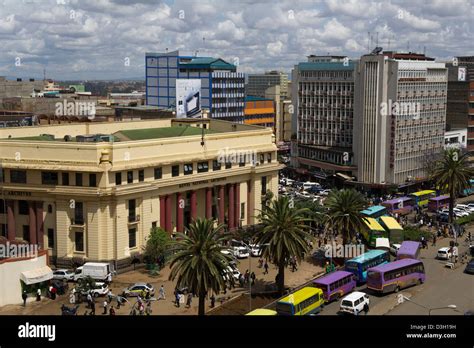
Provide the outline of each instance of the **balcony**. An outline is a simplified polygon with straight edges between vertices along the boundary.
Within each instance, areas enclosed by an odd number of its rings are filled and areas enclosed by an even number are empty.
[[[129,215],[128,218],[128,223],[131,224],[138,223],[140,220],[140,215],[136,214],[136,216],[134,213],[133,215]]]

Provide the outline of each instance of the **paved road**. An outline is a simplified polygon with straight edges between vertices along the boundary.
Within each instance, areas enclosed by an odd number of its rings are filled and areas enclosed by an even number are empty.
[[[439,248],[449,245],[450,239],[443,239],[437,242],[436,248],[430,245],[428,249],[421,251],[421,258],[424,263],[427,280],[424,284],[405,289],[399,292],[420,305],[406,301],[398,306],[397,294],[387,294],[383,295],[375,294],[368,290],[365,285],[358,287],[357,290],[368,293],[370,298],[370,310],[369,315],[379,315],[388,314],[405,315],[409,314],[414,315],[427,315],[429,310],[423,307],[432,308],[441,307],[453,304],[457,306],[459,311],[456,312],[451,309],[443,309],[432,311],[432,315],[439,314],[462,314],[468,310],[474,310],[474,275],[471,275],[463,273],[465,266],[461,265],[452,271],[444,266],[445,261],[435,259],[436,253]],[[334,315],[338,314],[340,301],[326,305],[320,315]],[[467,245],[460,245],[460,253],[467,251]]]

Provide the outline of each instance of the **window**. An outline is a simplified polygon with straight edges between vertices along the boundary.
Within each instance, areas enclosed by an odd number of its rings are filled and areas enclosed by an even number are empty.
[[[84,250],[84,233],[79,231],[76,231],[75,234],[75,250],[79,252],[83,252]]]
[[[240,219],[244,219],[245,217],[245,203],[241,203],[240,215]]]
[[[10,170],[10,181],[11,183],[15,183],[26,184],[27,182],[26,171],[22,170]]]
[[[3,168],[0,168],[0,183],[4,182],[5,172]]]
[[[29,225],[23,225],[22,228],[23,238],[22,236],[23,240],[30,242]]]
[[[144,170],[139,170],[138,174],[139,178],[139,182],[143,182],[144,180]]]
[[[271,153],[267,153],[267,162],[270,163],[271,163],[272,159],[272,154]]]
[[[160,167],[156,167],[158,168],[154,168],[154,178],[155,180],[163,178],[162,177],[162,168]]]
[[[179,175],[179,165],[176,165],[172,166],[172,177],[180,176]]]
[[[56,172],[41,172],[42,178],[42,184],[45,185],[58,185],[58,173]]]
[[[65,186],[69,186],[69,173],[62,173],[62,185]]]
[[[76,173],[75,176],[76,182],[76,186],[82,186],[83,184],[83,177],[82,173]]]
[[[50,203],[47,208],[47,212],[50,213],[54,212],[53,211],[52,205]]]
[[[133,183],[133,171],[128,171],[127,174],[127,183]]]
[[[4,199],[0,199],[0,214],[5,214],[6,212],[5,201]]]
[[[75,204],[74,213],[74,224],[79,225],[83,225],[84,223],[83,204],[83,202],[77,202],[76,200]]]
[[[225,165],[225,169],[231,169],[232,167],[232,163],[230,162],[226,162]]]
[[[0,235],[3,237],[7,237],[7,224],[0,224]]]
[[[266,194],[267,188],[267,178],[266,176],[262,176],[261,179],[261,194],[264,195]]]
[[[19,206],[19,214],[22,215],[27,215],[29,214],[28,207],[28,202],[24,200],[21,200],[18,202]]]
[[[198,173],[208,172],[209,169],[208,162],[199,162],[197,166],[197,169]]]
[[[264,162],[264,154],[260,154],[260,164],[263,164]]]
[[[136,229],[134,228],[130,228],[128,232],[129,238],[129,248],[133,248],[136,247]]]
[[[128,221],[131,222],[135,222],[136,220],[136,200],[134,199],[132,199],[128,201],[128,210],[129,212],[128,217]]]
[[[89,187],[96,187],[97,185],[97,177],[95,173],[91,173],[90,175],[89,173]]]
[[[213,160],[213,171],[221,170],[221,163],[217,160]]]
[[[184,175],[189,175],[193,173],[193,164],[191,163],[187,163],[189,164],[184,164],[183,168],[184,170]]]
[[[116,174],[115,172],[115,184],[117,185],[121,185],[122,181],[122,179],[121,172],[117,172]]]
[[[239,167],[244,167],[245,165],[245,158],[242,159],[242,157],[239,162]]]
[[[157,226],[157,221],[153,221],[152,224],[152,229],[155,229]]]
[[[54,238],[54,229],[50,228],[49,227],[47,231],[48,241],[48,248],[54,248],[55,241]]]

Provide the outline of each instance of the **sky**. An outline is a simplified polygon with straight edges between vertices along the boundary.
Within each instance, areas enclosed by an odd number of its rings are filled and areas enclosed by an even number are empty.
[[[239,72],[259,73],[269,70],[290,71],[295,64],[305,61],[308,54],[334,54],[357,58],[374,48],[377,43],[386,50],[411,51],[423,52],[441,61],[450,61],[455,56],[474,55],[474,0],[406,0],[378,1],[356,0],[193,0],[160,1],[132,0],[0,0],[0,76],[42,78],[45,68],[47,78],[59,80],[86,80],[136,78],[144,78],[145,53],[179,49],[181,54],[219,57],[238,65]]]

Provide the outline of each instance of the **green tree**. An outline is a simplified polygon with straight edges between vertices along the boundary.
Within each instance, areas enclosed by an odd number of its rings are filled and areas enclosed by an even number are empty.
[[[470,186],[469,180],[474,176],[474,168],[470,167],[468,163],[468,153],[461,154],[458,149],[450,148],[443,151],[441,158],[434,163],[434,167],[430,174],[431,178],[442,191],[446,190],[449,194],[450,198],[449,203],[449,222],[453,222],[453,210],[456,197],[463,190],[469,188]]]
[[[160,256],[164,256],[167,249],[171,240],[169,235],[166,231],[161,228],[157,227],[152,228],[149,235],[145,246],[144,255],[146,262],[151,263],[155,263]]]
[[[344,245],[353,238],[355,231],[361,231],[367,228],[363,215],[359,212],[367,206],[366,198],[360,193],[352,189],[343,189],[341,190],[333,190],[328,196],[325,202],[325,205],[328,209],[328,214],[329,218],[325,222],[331,225],[332,228],[341,231]]]
[[[224,287],[227,275],[227,268],[234,257],[230,255],[222,253],[221,251],[227,249],[225,245],[232,236],[228,233],[224,232],[224,224],[214,227],[214,220],[198,218],[191,223],[186,234],[179,233],[176,240],[171,243],[171,249],[174,253],[170,262],[171,271],[169,279],[173,281],[177,278],[177,288],[187,287],[193,293],[198,295],[199,300],[198,315],[205,315],[205,298],[209,291],[219,293]]]
[[[278,267],[277,284],[279,293],[282,294],[284,290],[284,273],[290,257],[295,257],[299,263],[310,250],[308,243],[312,238],[308,231],[308,226],[306,223],[309,219],[304,216],[308,214],[308,209],[300,209],[293,207],[287,197],[282,197],[273,201],[264,209],[260,212],[259,219],[263,227],[256,235],[256,243],[261,245],[269,244],[263,251],[263,257],[269,260]]]

